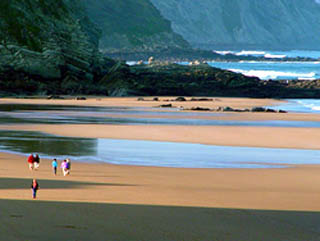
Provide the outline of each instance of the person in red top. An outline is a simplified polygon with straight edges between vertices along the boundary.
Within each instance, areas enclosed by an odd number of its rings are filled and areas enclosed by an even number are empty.
[[[29,165],[29,169],[32,170],[33,170],[34,164],[34,157],[32,153],[28,158],[27,160]]]

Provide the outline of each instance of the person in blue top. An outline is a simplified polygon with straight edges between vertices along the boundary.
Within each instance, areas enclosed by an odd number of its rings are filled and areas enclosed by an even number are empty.
[[[56,159],[53,159],[52,164],[53,172],[55,176],[57,174],[57,170],[58,164]]]

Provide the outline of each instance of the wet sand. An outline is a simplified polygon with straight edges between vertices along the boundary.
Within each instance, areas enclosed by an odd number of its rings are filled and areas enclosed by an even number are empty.
[[[76,100],[71,97],[67,97],[64,99],[24,99],[4,98],[0,99],[0,104],[8,103],[25,104],[42,104],[65,105],[76,105],[80,106],[84,105],[89,106],[106,106],[110,107],[114,106],[125,107],[154,107],[158,106],[162,104],[167,104],[171,103],[173,106],[180,107],[189,108],[197,106],[205,107],[210,108],[215,108],[221,106],[229,106],[235,108],[248,108],[258,106],[266,106],[273,105],[279,103],[283,103],[283,101],[270,99],[239,98],[213,98],[209,97],[212,101],[167,101],[169,100],[173,100],[177,97],[157,97],[160,101],[153,101],[153,97],[145,97],[144,100],[146,101],[138,101],[138,97],[123,98],[115,97],[89,97],[85,100]],[[187,100],[191,100],[191,97],[186,97]]]
[[[320,129],[316,128],[298,128],[264,127],[250,127],[228,126],[163,126],[151,125],[147,126],[117,125],[82,125],[14,125],[0,126],[1,130],[15,130],[38,131],[56,135],[73,137],[104,138],[118,139],[141,140],[163,141],[174,142],[195,143],[212,145],[231,146],[266,147],[275,148],[286,148],[309,149],[320,150]]]
[[[196,143],[215,145],[260,147],[314,149],[320,149],[320,129],[316,128],[267,127],[259,126],[185,126],[155,125],[107,125],[91,124],[87,125],[83,124],[59,124],[55,125],[37,124],[35,125],[0,125],[0,129],[24,130],[39,131],[59,135],[74,137],[109,138],[122,139],[162,141]],[[82,101],[71,99],[60,100],[18,99],[0,99],[0,103],[15,103],[36,104],[101,106],[108,107],[112,106],[125,107],[153,107],[165,102],[166,99],[174,99],[174,97],[163,97],[158,101],[152,101],[153,97],[145,98],[148,101],[138,101],[137,98],[92,98]],[[216,116],[171,116],[170,118],[191,118],[225,120],[240,120],[257,121],[270,120],[293,121],[320,121],[320,115],[315,114],[293,113],[226,113],[222,113],[222,115]],[[190,108],[196,106],[215,108],[219,106],[229,106],[233,108],[250,108],[256,106],[267,106],[275,105],[283,102],[278,100],[266,99],[234,98],[213,98],[215,101],[201,101],[171,102],[186,108]],[[157,116],[161,118],[169,118],[164,116]]]
[[[320,219],[320,166],[301,166],[279,169],[193,169],[125,166],[98,164],[73,163],[71,176],[63,177],[60,171],[56,177],[52,173],[49,160],[42,160],[40,171],[29,171],[25,157],[0,152],[0,220],[1,224],[0,237],[6,237],[5,240],[163,240],[304,240],[320,240],[320,230],[318,226]],[[147,126],[61,125],[2,126],[2,128],[42,130],[49,133],[88,137],[104,137],[130,139],[152,139],[212,144],[262,146],[282,147],[286,145],[292,148],[310,148],[319,149],[319,133],[318,129],[296,128],[221,127]],[[32,178],[37,178],[40,184],[37,200],[32,200],[30,187]],[[112,106],[129,104],[124,100],[117,101],[101,100],[77,101],[84,106],[91,102],[106,102]],[[254,105],[256,100],[238,99],[238,106]],[[67,100],[55,101],[51,103],[66,104]],[[45,103],[38,100],[26,100],[31,102]],[[24,103],[25,100],[7,100]],[[273,100],[263,100],[273,104]],[[249,118],[255,118],[247,112]],[[280,118],[286,118],[286,113]]]

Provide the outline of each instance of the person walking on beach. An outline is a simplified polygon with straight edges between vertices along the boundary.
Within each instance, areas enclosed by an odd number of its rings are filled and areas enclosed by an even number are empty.
[[[63,161],[61,164],[61,168],[64,176],[68,175],[67,162],[68,161],[64,160]]]
[[[70,174],[71,166],[71,162],[69,158],[66,159],[66,164],[67,174],[69,175]]]
[[[36,154],[34,158],[34,169],[37,170],[38,170],[40,163],[40,158],[38,154]]]
[[[53,172],[55,176],[57,173],[57,171],[58,163],[56,159],[53,159],[52,164]]]
[[[39,185],[36,179],[33,179],[31,186],[32,191],[32,195],[33,199],[36,199],[36,195],[38,188],[39,190]]]
[[[34,158],[33,154],[30,154],[30,155],[27,160],[29,167],[30,170],[33,170],[34,164]]]

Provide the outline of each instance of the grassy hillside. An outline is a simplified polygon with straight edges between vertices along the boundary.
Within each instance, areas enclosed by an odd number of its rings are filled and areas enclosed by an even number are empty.
[[[96,23],[102,30],[103,34],[101,42],[101,46],[104,48],[147,48],[156,44],[183,46],[187,46],[187,43],[178,35],[172,31],[170,22],[162,17],[160,13],[152,4],[149,0],[82,0],[87,9],[90,19]]]

